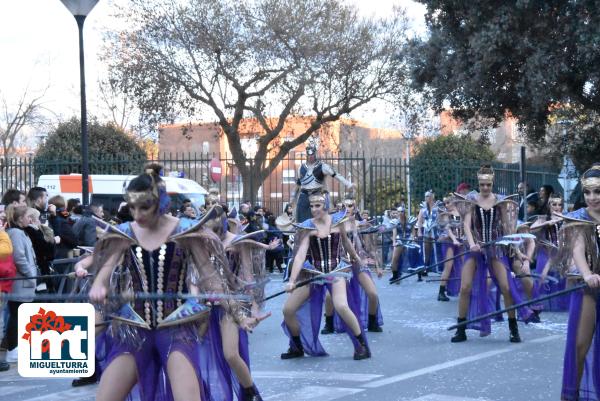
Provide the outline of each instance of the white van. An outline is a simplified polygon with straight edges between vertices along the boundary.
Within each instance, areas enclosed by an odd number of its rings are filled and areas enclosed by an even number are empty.
[[[89,175],[89,184],[90,204],[102,204],[105,210],[112,215],[116,214],[119,204],[124,201],[124,193],[127,186],[132,179],[136,177],[135,175]],[[162,178],[166,185],[167,192],[171,198],[171,210],[179,210],[184,199],[190,199],[197,210],[205,201],[205,197],[209,192],[193,180],[166,176]],[[70,174],[68,175],[41,175],[38,181],[38,186],[46,189],[49,196],[60,195],[64,197],[65,201],[71,198],[82,199],[82,183],[80,174]]]

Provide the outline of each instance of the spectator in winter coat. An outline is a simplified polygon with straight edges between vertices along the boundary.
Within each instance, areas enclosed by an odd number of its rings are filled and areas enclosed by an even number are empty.
[[[30,223],[24,230],[32,243],[38,267],[43,276],[52,274],[51,263],[54,258],[55,250],[55,240],[53,231],[49,227],[42,225],[39,219],[40,214],[38,210],[34,208],[28,208],[26,213]],[[52,280],[47,280],[45,282],[49,292],[54,292],[55,289]]]
[[[55,259],[69,258],[72,250],[78,245],[75,235],[69,222],[69,213],[65,210],[66,205],[63,197],[59,195],[53,197],[48,201],[50,209],[51,204],[55,209],[55,214],[50,214],[49,219],[49,223],[56,236],[61,237],[55,249]]]
[[[8,226],[7,232],[11,240],[13,249],[13,258],[17,271],[16,278],[26,278],[14,282],[12,289],[13,294],[23,297],[23,301],[8,301],[9,317],[6,330],[6,335],[3,339],[0,347],[8,350],[7,357],[7,362],[17,361],[18,330],[18,308],[22,303],[33,301],[35,295],[36,281],[34,278],[26,279],[38,275],[35,255],[31,241],[24,231],[24,228],[28,226],[30,222],[27,216],[27,206],[9,206],[6,211]]]
[[[79,246],[93,247],[97,241],[98,233],[98,226],[92,216],[81,216],[75,223],[72,228],[74,235]],[[90,205],[90,210],[93,216],[99,219],[103,219],[104,215],[103,205],[95,204]],[[74,209],[74,213],[81,215],[83,211],[81,206],[79,206]]]
[[[280,242],[279,246],[273,249],[268,249],[266,252],[266,268],[271,274],[273,271],[273,263],[276,267],[280,273],[283,273],[284,259],[284,246],[282,242]],[[283,240],[283,234],[278,228],[275,223],[275,216],[272,215],[267,219],[268,229],[266,240],[267,244],[276,239]]]
[[[48,225],[48,220],[50,215],[56,215],[56,210],[55,206],[48,203],[48,195],[46,189],[42,187],[32,187],[27,194],[27,203],[29,207],[36,208],[40,213],[40,222],[45,225]]]
[[[6,217],[3,205],[0,209],[0,278],[14,278],[16,275],[16,267],[15,267],[12,254],[13,252],[12,244],[8,235],[5,230]],[[13,285],[13,281],[0,281],[0,293],[10,293]],[[10,366],[6,360],[6,351],[4,350],[0,354],[0,372],[8,370]],[[4,312],[5,304],[0,298],[0,333],[4,333]]]

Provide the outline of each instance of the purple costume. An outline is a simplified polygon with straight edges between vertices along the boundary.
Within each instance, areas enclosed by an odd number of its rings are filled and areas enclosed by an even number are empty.
[[[368,275],[369,279],[373,280],[371,268],[368,266],[361,266],[356,263],[352,263],[352,276],[347,289],[348,295],[358,294],[359,300],[359,312],[357,316],[359,323],[364,330],[368,327],[369,309],[369,300],[365,290],[362,287],[359,280],[359,274],[364,273]],[[357,227],[353,231],[348,232],[348,236],[358,254],[363,261],[368,258],[375,260],[376,256],[374,251],[375,245],[373,236],[376,234],[370,233],[363,234],[358,232]],[[334,311],[334,328],[336,333],[340,333],[345,331],[343,322],[340,316]],[[380,303],[378,303],[376,316],[378,326],[383,326],[383,320]]]
[[[108,367],[118,356],[133,355],[137,369],[137,384],[130,394],[130,399],[151,400],[172,400],[173,398],[166,367],[169,356],[174,352],[179,352],[187,359],[194,371],[203,401],[211,398],[209,387],[203,380],[201,365],[201,340],[198,333],[199,320],[206,317],[209,308],[195,301],[165,300],[136,300],[132,307],[127,303],[117,305],[112,309],[119,311],[111,315],[112,320],[106,333],[106,354],[103,366]],[[212,233],[197,226],[190,228],[189,224],[180,222],[166,242],[157,249],[149,251],[140,246],[129,222],[109,230],[96,246],[95,255],[99,256],[94,262],[97,267],[102,267],[110,256],[118,252],[123,254],[123,261],[119,267],[120,273],[111,277],[111,289],[118,293],[129,290],[144,292],[172,294],[188,292],[188,283],[194,275],[202,278],[202,290],[218,293],[225,293],[226,287],[220,269],[214,267],[223,259],[219,254],[219,241]],[[232,301],[223,301],[231,311],[236,307]],[[212,256],[207,260],[198,248],[204,249]]]
[[[202,355],[202,364],[205,382],[207,382],[211,392],[211,401],[232,401],[235,393],[236,399],[242,399],[244,390],[237,377],[227,362],[224,355],[221,328],[220,323],[227,313],[222,307],[217,305],[211,309],[208,329],[205,346],[206,355]],[[255,241],[244,239],[239,235],[227,249],[226,253],[229,269],[236,281],[235,288],[239,288],[242,293],[250,295],[252,299],[259,301],[264,298],[263,289],[267,281],[265,277],[265,251],[254,246]],[[238,328],[238,353],[250,370],[248,335],[245,330]],[[245,260],[241,256],[241,246],[247,246],[251,260]],[[248,304],[243,307],[248,315],[252,305]],[[258,389],[254,386],[254,392],[259,395]]]
[[[597,290],[585,289],[572,293],[570,304],[565,355],[564,361],[561,400],[566,401],[600,401],[600,296]],[[586,209],[582,208],[567,215],[565,222],[561,230],[560,250],[563,269],[571,268],[572,247],[577,238],[583,239],[585,243],[585,251],[590,270],[594,273],[600,273],[600,225],[592,220]],[[588,295],[594,298],[596,302],[596,315],[595,328],[590,347],[585,358],[582,377],[578,391],[577,380],[578,375],[577,362],[577,336],[581,314],[581,309],[584,295]]]
[[[311,356],[326,356],[327,354],[318,337],[320,328],[324,299],[326,290],[332,291],[332,281],[325,280],[321,282],[310,283],[310,294],[308,298],[298,310],[296,316],[300,325],[300,338],[304,351]],[[309,245],[307,253],[307,259],[304,265],[302,274],[320,274],[350,269],[350,265],[341,259],[343,248],[341,242],[341,234],[333,232],[323,239],[316,236],[309,236]],[[347,285],[348,305],[358,319],[360,315],[360,295],[357,290],[360,286]],[[317,230],[313,220],[309,219],[302,223],[296,236],[296,248],[300,244],[305,235],[309,235],[312,230]],[[331,227],[344,222],[344,213],[333,214]],[[282,325],[284,333],[288,336],[291,350],[295,350],[296,346],[284,321]],[[359,346],[358,341],[349,328],[342,322],[344,331],[348,334],[355,347]],[[366,340],[366,334],[361,324],[361,336]],[[341,278],[332,278],[336,280]]]
[[[476,269],[474,275],[467,319],[471,319],[493,311],[489,299],[488,274],[492,279],[495,285],[499,287],[492,265],[493,258],[500,261],[504,268],[510,291],[514,304],[520,303],[522,299],[514,278],[511,273],[507,247],[490,245],[482,248],[480,252],[471,252],[465,255],[464,264],[471,259],[475,259]],[[512,200],[498,200],[491,209],[484,209],[475,202],[476,197],[468,200],[464,199],[457,201],[458,208],[471,213],[471,231],[475,243],[486,243],[497,240],[513,232],[516,227],[516,216],[518,205]],[[488,336],[491,332],[491,318],[469,325],[468,328],[480,331],[480,336]],[[533,314],[531,309],[524,307],[517,310],[519,317],[527,323]]]
[[[442,213],[439,217],[438,225],[444,228],[440,237],[441,241],[442,259],[446,259],[448,254],[449,249],[453,249],[453,255],[457,255],[460,253],[464,252],[464,245],[455,245],[450,238],[448,232],[451,231],[455,238],[460,241],[464,238],[464,232],[460,215],[453,215],[450,213]],[[452,269],[446,286],[447,294],[450,296],[458,296],[460,291],[461,281],[460,282],[461,277],[463,262],[462,256],[458,258],[454,259]]]
[[[555,224],[542,227],[537,233],[538,237],[541,241],[538,244],[538,251],[536,261],[536,273],[541,274],[547,265],[556,257],[558,244],[558,234],[563,221],[559,221]],[[566,279],[560,276],[559,272],[555,269],[551,268],[547,275],[556,278],[559,282],[536,282],[535,289],[535,297],[541,296],[556,292],[565,289],[566,285]],[[553,298],[542,303],[544,310],[549,311],[567,311],[569,307],[570,294]]]

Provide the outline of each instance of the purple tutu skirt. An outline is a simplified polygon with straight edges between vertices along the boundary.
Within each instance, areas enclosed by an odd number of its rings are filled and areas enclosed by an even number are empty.
[[[194,369],[200,390],[202,400],[206,399],[206,387],[202,380],[199,362],[200,358],[200,342],[197,332],[197,325],[192,322],[180,325],[161,329],[149,330],[121,324],[116,327],[111,325],[105,339],[106,354],[103,365],[105,371],[113,360],[122,355],[128,354],[134,357],[137,369],[138,382],[130,394],[128,399],[146,401],[172,401],[173,397],[166,369],[168,359],[171,353],[178,351],[182,353]]]
[[[491,265],[492,258],[496,258],[502,263],[509,285],[509,290],[515,304],[522,302],[523,298],[519,292],[516,282],[510,271],[508,256],[499,256],[493,249],[487,248],[480,252],[467,254],[465,258],[465,265],[468,260],[475,258],[476,269],[473,281],[468,314],[466,319],[471,319],[484,314],[492,312],[493,308],[490,301],[488,285],[488,274],[490,275],[494,284],[499,287]],[[480,336],[488,336],[491,332],[491,319],[486,319],[469,325],[468,328],[480,331]],[[533,312],[530,308],[525,307],[517,309],[518,318],[527,323],[533,317]]]
[[[552,282],[545,282],[537,281],[534,288],[535,297],[547,295],[562,290],[566,289],[566,279],[559,274],[556,270],[551,269],[547,275],[558,279],[558,283]],[[543,309],[547,311],[569,311],[570,294],[557,297],[542,302]],[[543,248],[538,251],[536,266],[536,274],[542,274],[545,267],[550,260],[551,255]]]
[[[319,339],[319,337],[325,292],[326,291],[332,292],[331,283],[323,284],[310,284],[310,296],[297,311],[296,316],[300,325],[300,337],[305,353],[312,356],[328,356]],[[360,301],[358,295],[353,292],[351,287],[347,282],[347,293],[348,303],[350,308],[358,318],[360,314]],[[347,333],[351,340],[355,348],[359,346],[357,339],[343,321],[341,321],[343,331]],[[289,339],[290,348],[295,349],[295,345],[292,339],[288,328],[284,321],[282,324],[283,331]],[[366,342],[367,340],[365,332],[361,324],[361,333]]]
[[[224,356],[221,332],[220,322],[226,313],[221,306],[213,306],[210,312],[208,328],[201,347],[200,364],[202,377],[207,387],[207,399],[211,401],[230,401],[234,400],[234,394],[236,399],[242,399],[243,388],[238,381],[236,376],[231,369]],[[241,357],[250,369],[248,338],[247,331],[237,328],[239,337],[238,351]]]
[[[359,311],[357,317],[362,329],[366,330],[368,326],[369,308],[369,300],[366,293],[360,284],[358,277],[358,272],[367,274],[371,280],[373,280],[372,273],[369,268],[358,268],[353,265],[353,275],[347,287],[348,299],[352,297],[358,297],[359,301]],[[334,329],[336,333],[341,333],[345,332],[345,325],[343,321],[336,311],[334,309]],[[379,302],[376,314],[378,325],[383,326],[383,319],[380,304]]]
[[[461,283],[461,278],[463,263],[463,257],[458,257],[460,258],[454,259],[452,268],[446,288],[448,295],[455,297],[459,295]],[[464,251],[461,245],[457,246],[452,243],[441,243],[441,251],[442,259],[447,259],[448,249],[453,249],[454,255],[456,255]],[[440,267],[443,269],[443,266]]]
[[[561,401],[600,401],[600,296],[595,292],[596,304],[596,327],[590,347],[585,360],[581,383],[578,391],[577,386],[577,359],[576,355],[577,335],[581,313],[581,307],[584,295],[584,291],[580,290],[571,294],[566,347],[565,351],[561,397]]]

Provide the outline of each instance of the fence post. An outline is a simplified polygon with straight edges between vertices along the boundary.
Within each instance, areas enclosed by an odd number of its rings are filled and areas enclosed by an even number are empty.
[[[525,146],[521,146],[520,151],[520,179],[523,184],[523,198],[525,203],[524,210],[523,221],[527,221],[528,216],[527,215],[527,205],[526,201],[527,197],[527,184],[526,161],[526,150]]]

